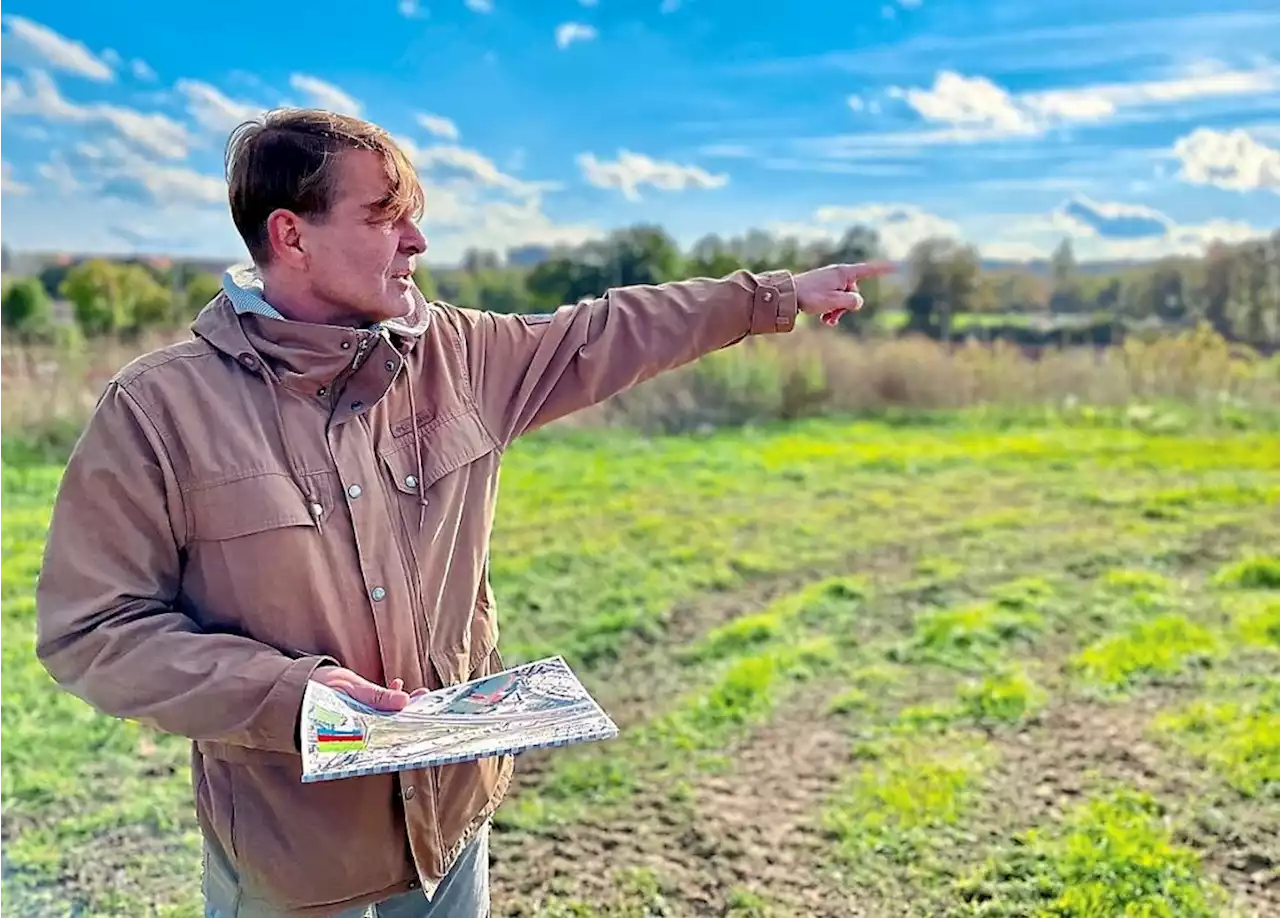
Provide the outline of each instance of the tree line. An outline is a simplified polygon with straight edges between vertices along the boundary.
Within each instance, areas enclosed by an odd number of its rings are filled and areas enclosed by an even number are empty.
[[[1229,339],[1269,350],[1280,346],[1280,232],[1237,245],[1212,244],[1200,257],[1175,257],[1103,270],[1077,263],[1068,240],[1060,245],[1043,271],[1017,265],[985,265],[975,247],[944,238],[924,239],[912,249],[897,276],[868,285],[865,310],[844,320],[841,327],[852,334],[916,333],[938,338],[1008,339],[1027,344],[1110,344],[1136,329],[1176,327],[1205,323]],[[880,256],[881,243],[874,229],[855,225],[834,241],[805,243],[756,230],[731,239],[709,234],[684,252],[661,227],[638,224],[577,247],[555,249],[533,267],[506,265],[495,252],[471,250],[456,268],[417,271],[416,281],[427,297],[502,313],[544,312],[620,285],[653,284],[695,276],[720,277],[739,268],[803,270],[828,263],[866,261]],[[59,342],[74,337],[127,336],[184,326],[219,292],[220,276],[179,263],[162,265],[140,260],[90,259],[70,266],[52,265],[35,277],[6,279],[2,300],[4,332],[27,341]],[[66,304],[68,316],[59,317],[56,301]]]

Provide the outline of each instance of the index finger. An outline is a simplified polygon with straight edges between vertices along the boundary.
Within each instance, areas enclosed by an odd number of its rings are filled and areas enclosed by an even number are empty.
[[[896,265],[892,261],[881,260],[870,262],[841,265],[841,276],[845,284],[856,283],[866,278],[882,276],[893,273],[896,269]]]

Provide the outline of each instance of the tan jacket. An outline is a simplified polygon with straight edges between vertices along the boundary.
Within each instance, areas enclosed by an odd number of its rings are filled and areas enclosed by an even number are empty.
[[[69,463],[55,504],[38,591],[38,656],[59,684],[104,712],[191,738],[197,817],[235,860],[243,879],[294,915],[323,915],[438,882],[469,837],[502,801],[513,768],[509,756],[398,774],[303,784],[297,732],[302,692],[319,664],[335,662],[381,684],[399,676],[408,690],[458,683],[499,669],[498,622],[488,578],[488,556],[501,456],[518,435],[753,334],[788,332],[795,324],[796,298],[790,273],[734,273],[726,278],[627,288],[534,319],[421,303],[408,334],[299,323],[236,313],[224,292],[193,323],[195,338],[137,359],[111,380]]]

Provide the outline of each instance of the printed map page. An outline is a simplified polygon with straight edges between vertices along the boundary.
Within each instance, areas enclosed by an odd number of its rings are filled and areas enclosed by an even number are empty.
[[[563,659],[557,655],[424,695],[399,712],[379,712],[317,682],[308,682],[302,712],[303,782],[309,782],[432,766],[497,755],[612,738],[619,732],[615,724],[595,701]]]

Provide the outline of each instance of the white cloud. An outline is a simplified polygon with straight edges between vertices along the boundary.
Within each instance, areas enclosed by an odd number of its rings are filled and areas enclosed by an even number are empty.
[[[45,66],[102,82],[111,81],[114,77],[112,67],[101,57],[94,54],[82,43],[68,38],[45,26],[19,16],[10,16],[5,18],[10,30],[9,34],[25,49],[35,54]]]
[[[38,174],[61,196],[70,196],[79,191],[83,184],[72,168],[61,155],[55,153],[48,162],[40,164],[37,168]]]
[[[1229,190],[1242,191],[1268,189],[1280,195],[1280,148],[1268,146],[1244,129],[1221,131],[1205,128],[1199,128],[1175,141],[1173,153],[1181,163],[1179,178],[1193,184],[1210,185]]]
[[[556,182],[525,180],[504,172],[489,157],[479,151],[454,144],[419,146],[410,138],[396,137],[396,142],[420,171],[426,200],[424,227],[429,239],[431,263],[456,263],[469,247],[501,251],[510,247],[535,243],[576,245],[604,234],[603,229],[587,224],[558,224],[543,211],[544,193],[560,188]]]
[[[729,177],[724,174],[712,174],[700,167],[653,159],[642,154],[621,150],[618,159],[611,161],[600,160],[592,153],[579,154],[577,160],[586,181],[595,187],[619,189],[629,201],[640,201],[639,186],[650,185],[663,191],[676,191],[690,188],[717,189],[728,185]]]
[[[1078,234],[1095,234],[1112,238],[1145,238],[1164,235],[1174,226],[1173,221],[1164,214],[1148,206],[1121,202],[1098,202],[1084,195],[1077,194],[1063,202],[1054,214],[1060,225],[1073,230]]]
[[[182,79],[175,86],[176,90],[187,98],[187,108],[194,120],[202,127],[210,131],[228,133],[245,121],[260,117],[265,107],[229,98],[213,86],[199,81]]]
[[[565,49],[576,41],[592,41],[599,35],[594,27],[576,22],[565,22],[557,26],[555,32],[555,41],[558,48]]]
[[[938,237],[958,239],[963,235],[960,227],[952,221],[929,212],[915,205],[896,203],[874,203],[854,206],[823,206],[815,211],[810,222],[773,224],[768,228],[775,233],[793,236],[803,242],[818,241],[835,241],[851,226],[860,225],[876,229],[884,255],[891,259],[902,259],[918,241],[928,238]]]
[[[165,158],[180,159],[188,154],[190,138],[185,128],[179,123],[159,113],[143,113],[134,109],[103,103],[79,105],[64,98],[49,74],[39,70],[29,73],[29,88],[25,88],[16,80],[4,80],[1,103],[6,115],[32,116],[50,121],[74,123],[99,123],[109,125],[120,135],[140,147]]]
[[[559,224],[546,215],[539,200],[472,202],[466,195],[454,203],[466,212],[439,230],[429,229],[434,220],[433,211],[428,212],[429,236],[432,251],[438,259],[456,261],[468,247],[502,251],[508,248],[530,244],[575,246],[606,235],[600,227],[583,223]]]
[[[419,113],[415,116],[419,125],[433,135],[442,138],[455,141],[459,139],[460,134],[456,125],[452,120],[442,116],[428,113]]]
[[[96,192],[101,195],[154,206],[177,207],[191,206],[202,207],[226,202],[226,186],[223,178],[203,174],[186,167],[159,163],[139,154],[116,139],[109,139],[101,144],[79,143],[74,150],[85,166],[84,177],[76,179],[84,184],[93,183]]]
[[[938,72],[930,88],[893,88],[889,96],[901,99],[926,121],[941,128],[918,136],[924,142],[959,142],[1018,136],[1038,136],[1057,126],[1111,121],[1133,112],[1190,101],[1266,95],[1280,89],[1280,66],[1268,64],[1252,69],[1198,69],[1182,77],[1127,83],[1114,83],[1014,94],[987,78],[948,71]]]
[[[15,179],[13,173],[11,164],[7,162],[0,163],[0,194],[17,196],[29,194],[30,186]]]
[[[307,95],[314,106],[333,112],[357,116],[361,115],[362,107],[359,102],[339,88],[316,77],[303,74],[293,74],[290,78],[290,85],[295,89]]]
[[[529,182],[510,175],[499,169],[493,161],[479,151],[453,144],[443,144],[421,147],[406,138],[397,138],[397,142],[418,168],[425,174],[445,179],[460,179],[464,182],[501,190],[520,197],[537,197],[543,192],[558,187],[555,183]]]
[[[492,12],[494,7],[492,0],[465,0],[465,6],[472,11],[483,14],[487,14]]]
[[[980,250],[987,257],[1023,260],[1046,258],[1063,239],[1070,240],[1077,258],[1084,260],[1148,260],[1171,256],[1200,256],[1214,242],[1237,243],[1267,235],[1268,231],[1242,221],[1217,219],[1198,224],[1180,224],[1166,214],[1144,205],[1119,202],[1099,202],[1077,195],[1065,201],[1049,214],[1016,215],[979,221],[982,225],[969,227],[969,235],[981,237]]]
[[[427,12],[421,8],[418,0],[399,0],[398,7],[399,14],[406,18],[425,18]]]
[[[131,72],[136,79],[143,81],[153,81],[157,79],[157,75],[153,69],[142,59],[134,59],[131,63]]]

